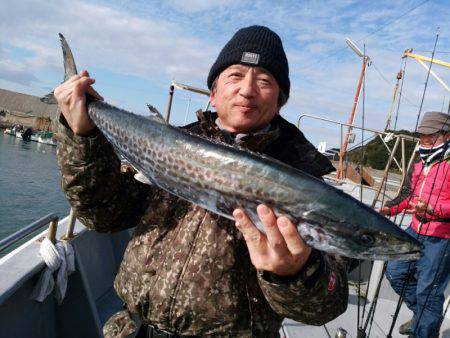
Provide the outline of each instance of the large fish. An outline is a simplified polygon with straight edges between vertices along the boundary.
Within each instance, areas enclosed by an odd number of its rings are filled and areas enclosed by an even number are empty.
[[[339,190],[303,172],[271,158],[243,150],[198,136],[168,125],[156,114],[153,120],[123,110],[100,101],[89,101],[88,106],[88,115],[113,146],[118,154],[124,157],[153,184],[173,194],[229,219],[233,219],[232,213],[235,208],[243,208],[259,228],[263,230],[255,211],[258,204],[264,203],[272,208],[277,215],[285,215],[293,221],[303,239],[311,246],[324,251],[355,258],[384,260],[397,259],[417,259],[420,255],[420,244],[396,225],[367,206]],[[78,73],[70,48],[61,33],[60,38],[64,56],[65,80]]]

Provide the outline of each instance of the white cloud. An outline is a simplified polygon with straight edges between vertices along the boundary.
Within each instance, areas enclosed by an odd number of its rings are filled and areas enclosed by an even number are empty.
[[[121,76],[130,76],[152,81],[154,88],[139,88],[143,92],[160,87],[166,87],[172,78],[203,88],[209,68],[220,49],[238,28],[254,24],[266,24],[281,35],[289,59],[292,85],[290,102],[284,111],[293,122],[300,111],[315,114],[346,122],[352,105],[362,61],[345,45],[345,37],[350,36],[361,48],[365,42],[367,52],[389,83],[382,79],[374,67],[368,67],[366,82],[366,113],[374,128],[381,128],[390,105],[396,75],[400,68],[402,51],[411,47],[420,50],[432,50],[437,25],[447,25],[450,8],[430,2],[397,20],[400,15],[418,3],[405,0],[400,2],[385,1],[368,4],[360,1],[281,2],[245,1],[188,1],[172,0],[168,3],[148,2],[136,3],[127,1],[98,4],[78,0],[55,3],[36,1],[9,2],[7,11],[0,12],[0,74],[12,81],[30,84],[37,82],[41,74],[61,74],[62,61],[57,34],[63,32],[71,45],[79,68],[98,69]],[[417,115],[426,75],[421,67],[408,60],[404,91],[409,101],[402,100],[400,112],[405,125]],[[441,108],[445,92],[431,80],[423,108]],[[1,49],[1,45],[7,45],[30,51],[28,55],[19,60]],[[450,36],[443,28],[437,49],[450,50]],[[449,70],[442,68],[439,73],[450,84]],[[131,92],[136,85],[123,83],[121,90]],[[124,94],[121,98],[111,97],[118,102],[129,105]],[[54,83],[61,81],[59,75]],[[115,80],[120,87],[120,80]],[[160,100],[165,103],[165,97]]]
[[[225,6],[232,4],[235,0],[192,0],[188,1],[180,0],[169,0],[168,2],[175,10],[180,11],[184,11],[189,13],[193,13],[200,12]]]

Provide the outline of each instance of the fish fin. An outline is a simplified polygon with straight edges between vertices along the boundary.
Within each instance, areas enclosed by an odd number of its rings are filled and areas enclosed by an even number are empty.
[[[147,104],[147,106],[150,112],[151,116],[151,118],[161,123],[166,124],[167,124],[166,120],[164,118],[161,113],[157,110],[157,108],[150,104]]]
[[[64,36],[60,33],[59,32],[59,36],[63,53],[64,63],[64,69],[65,73],[64,77],[64,81],[66,81],[71,77],[75,75],[77,75],[77,71],[73,55],[69,46]]]
[[[40,101],[47,104],[57,104],[57,102],[54,96],[54,92],[53,91],[42,97],[41,96]]]
[[[134,178],[138,181],[148,185],[154,185],[142,172],[138,171],[137,172],[134,176]]]

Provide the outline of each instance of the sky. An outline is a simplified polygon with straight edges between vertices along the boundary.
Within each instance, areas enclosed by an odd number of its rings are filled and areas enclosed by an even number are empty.
[[[450,62],[450,2],[443,0],[354,1],[350,0],[290,1],[204,0],[128,1],[124,0],[102,1],[20,1],[0,0],[0,29],[0,88],[41,96],[49,92],[61,82],[63,77],[63,64],[58,33],[64,34],[72,50],[79,70],[86,69],[96,80],[94,88],[102,94],[107,102],[139,114],[148,114],[146,104],[150,103],[165,114],[168,101],[168,90],[172,80],[206,89],[206,79],[210,68],[223,46],[239,28],[256,24],[267,26],[280,35],[289,61],[291,88],[290,99],[281,111],[282,116],[296,125],[300,115],[307,114],[342,122],[349,120],[363,59],[355,54],[346,44],[345,39],[350,37],[370,58],[354,124],[377,130],[384,130],[388,113],[391,109],[396,75],[402,67],[404,50],[412,48],[414,53],[430,57],[438,34],[435,58]],[[394,104],[393,120],[398,110],[397,129],[414,129],[419,111],[440,110],[447,111],[450,94],[431,76],[425,89],[427,71],[413,59],[407,58],[400,105]],[[206,106],[208,97],[176,90],[171,122],[177,126],[195,120],[195,111]],[[337,145],[340,129],[333,124],[304,118],[300,127],[316,147],[320,141],[327,141],[329,145]],[[450,86],[450,68],[433,65],[432,69]]]

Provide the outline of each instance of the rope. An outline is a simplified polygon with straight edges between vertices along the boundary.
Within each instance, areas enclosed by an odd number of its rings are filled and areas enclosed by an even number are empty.
[[[63,301],[67,288],[68,275],[75,271],[74,252],[71,244],[65,241],[58,241],[55,245],[46,237],[42,242],[40,248],[40,254],[47,266],[41,275],[32,293],[31,298],[42,303],[50,293],[55,289],[55,296],[59,304]],[[53,273],[57,274],[55,275],[56,281],[54,279]]]

